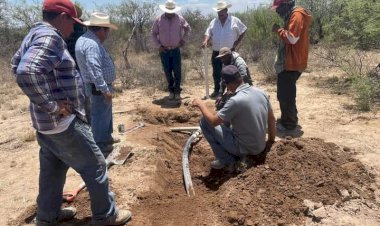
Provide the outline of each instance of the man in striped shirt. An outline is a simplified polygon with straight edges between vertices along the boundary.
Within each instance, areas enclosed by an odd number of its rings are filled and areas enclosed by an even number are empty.
[[[85,85],[86,99],[87,106],[86,107],[86,113],[90,115],[90,122],[93,135],[96,142],[99,147],[106,156],[112,151],[112,144],[121,140],[112,138],[113,127],[112,106],[112,93],[113,89],[112,84],[116,78],[116,73],[114,64],[110,55],[102,43],[107,39],[111,29],[117,29],[117,27],[110,23],[110,19],[108,15],[100,12],[96,12],[91,14],[90,20],[83,23],[88,26],[88,31],[80,37],[77,41],[75,49],[75,53],[80,71]]]
[[[131,213],[126,210],[117,210],[112,193],[109,189],[108,178],[105,159],[93,138],[88,126],[84,123],[85,119],[83,103],[84,97],[81,79],[75,69],[75,62],[68,51],[64,39],[69,37],[73,30],[74,22],[80,23],[73,3],[69,0],[45,0],[43,4],[43,22],[36,23],[24,39],[19,49],[11,60],[11,65],[19,86],[30,100],[30,111],[34,128],[37,130],[37,140],[40,147],[39,157],[40,161],[39,194],[37,200],[37,225],[56,225],[58,221],[72,219],[76,212],[75,208],[67,208],[60,210],[62,202],[62,194],[68,168],[71,167],[80,174],[87,186],[90,195],[93,216],[92,223],[96,225],[116,225],[123,224],[131,218]]]

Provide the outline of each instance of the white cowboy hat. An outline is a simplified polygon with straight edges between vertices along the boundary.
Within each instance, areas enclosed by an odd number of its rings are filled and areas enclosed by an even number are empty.
[[[112,29],[117,30],[118,28],[117,26],[111,23],[110,22],[110,18],[107,14],[99,12],[95,12],[91,14],[90,19],[91,20],[85,21],[83,23],[84,25],[89,26],[107,27]]]
[[[218,1],[215,7],[213,7],[213,11],[214,9],[217,13],[218,12],[225,9],[230,8],[232,5],[228,3],[225,1]]]
[[[177,6],[175,2],[172,0],[167,0],[164,5],[159,5],[159,8],[163,11],[167,13],[174,13],[180,10],[182,8],[178,6]]]

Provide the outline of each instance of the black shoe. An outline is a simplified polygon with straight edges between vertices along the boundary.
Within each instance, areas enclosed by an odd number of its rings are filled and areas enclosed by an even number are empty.
[[[210,96],[210,98],[217,98],[219,96],[219,92],[213,92]]]

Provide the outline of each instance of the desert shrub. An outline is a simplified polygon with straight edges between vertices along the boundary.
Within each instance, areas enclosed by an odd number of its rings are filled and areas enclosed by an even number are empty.
[[[330,22],[326,25],[328,41],[344,45],[349,45],[363,49],[378,48],[380,47],[380,28],[379,24],[380,18],[380,1],[364,0],[360,1],[356,0],[338,0],[333,2],[339,10]]]
[[[250,9],[242,13],[237,13],[236,16],[240,18],[244,24],[248,27],[244,40],[244,45],[247,46],[250,52],[251,60],[256,61],[260,59],[262,53],[264,53],[266,49],[272,49],[276,44],[278,40],[277,35],[272,32],[272,26],[274,23],[281,24],[282,22],[280,18],[271,10],[265,7],[261,7],[254,9]]]
[[[337,67],[341,69],[345,74],[344,78],[345,84],[349,86],[353,90],[354,94],[354,100],[359,110],[367,111],[372,109],[373,106],[379,104],[380,88],[380,76],[376,73],[377,69],[374,70],[373,65],[369,65],[366,60],[368,57],[365,52],[358,50],[354,50],[347,48],[338,48],[330,46],[327,46],[315,54],[329,62],[331,66]]]
[[[274,50],[266,50],[262,55],[258,63],[258,68],[265,76],[265,81],[270,82],[275,82],[277,78],[276,73],[274,66],[276,54],[276,51]]]

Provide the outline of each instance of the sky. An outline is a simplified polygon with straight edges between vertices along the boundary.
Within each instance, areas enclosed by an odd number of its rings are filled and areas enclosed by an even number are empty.
[[[176,0],[177,5],[181,6],[184,9],[190,8],[191,9],[196,9],[196,8],[200,9],[202,13],[206,14],[214,12],[212,9],[216,4],[217,0]],[[269,5],[273,0],[227,0],[227,2],[232,4],[232,7],[228,10],[231,12],[243,11],[249,8],[254,8],[262,4]],[[87,12],[93,12],[96,8],[96,6],[100,6],[106,4],[116,4],[124,0],[74,0],[74,2],[78,2],[84,7]],[[33,3],[37,4],[42,2],[42,0],[25,0],[29,4],[33,4]],[[166,0],[152,1],[157,3],[157,8],[159,4],[164,4]],[[20,0],[8,0],[11,4],[14,3],[20,2]]]

